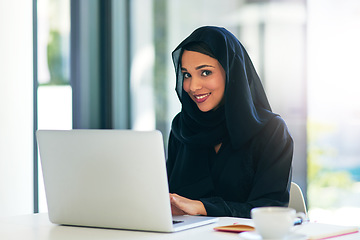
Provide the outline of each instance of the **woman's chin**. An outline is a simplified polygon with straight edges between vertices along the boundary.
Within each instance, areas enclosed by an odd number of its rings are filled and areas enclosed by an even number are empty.
[[[200,111],[204,112],[208,112],[212,110],[213,108],[206,106],[200,105],[202,104],[197,104],[198,107]]]

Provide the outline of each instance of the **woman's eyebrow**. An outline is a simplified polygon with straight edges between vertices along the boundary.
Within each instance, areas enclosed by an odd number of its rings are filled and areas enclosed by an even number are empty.
[[[195,68],[197,70],[208,67],[215,68],[214,66],[210,65],[201,65]]]
[[[207,65],[205,64],[203,65],[197,66],[195,69],[197,70],[208,67],[215,68],[215,67],[211,65]],[[181,66],[181,71],[188,71],[186,68],[182,67]]]

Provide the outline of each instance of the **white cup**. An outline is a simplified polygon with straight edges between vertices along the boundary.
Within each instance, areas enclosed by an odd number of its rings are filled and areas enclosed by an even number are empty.
[[[260,234],[263,239],[272,239],[281,240],[286,238],[294,224],[295,218],[298,217],[303,218],[304,214],[300,213],[297,214],[295,210],[291,208],[283,207],[259,207],[251,210],[251,216],[254,222],[255,230]]]

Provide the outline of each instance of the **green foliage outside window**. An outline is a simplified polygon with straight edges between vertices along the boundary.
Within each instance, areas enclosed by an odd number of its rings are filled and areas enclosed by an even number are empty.
[[[309,121],[308,126],[308,202],[309,208],[335,208],[341,206],[345,196],[351,192],[354,181],[348,171],[342,170],[338,170],[327,167],[327,165],[323,163],[325,157],[330,157],[335,159],[338,155],[337,150],[330,146],[327,147],[319,145],[319,139],[320,139],[332,134],[336,130],[335,126]]]
[[[43,85],[68,85],[70,80],[66,77],[64,69],[64,65],[62,53],[62,40],[60,32],[56,30],[51,30],[49,34],[49,41],[47,47],[47,55],[48,67],[50,74],[50,82],[49,82]]]

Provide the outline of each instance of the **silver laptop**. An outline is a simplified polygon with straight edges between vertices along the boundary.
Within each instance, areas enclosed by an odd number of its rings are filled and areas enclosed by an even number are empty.
[[[149,131],[145,132],[128,130],[38,130],[37,135],[43,174],[50,221],[55,224],[98,227],[163,232],[173,232],[216,222],[218,218],[198,216],[172,216],[170,204],[162,135],[159,131]]]

